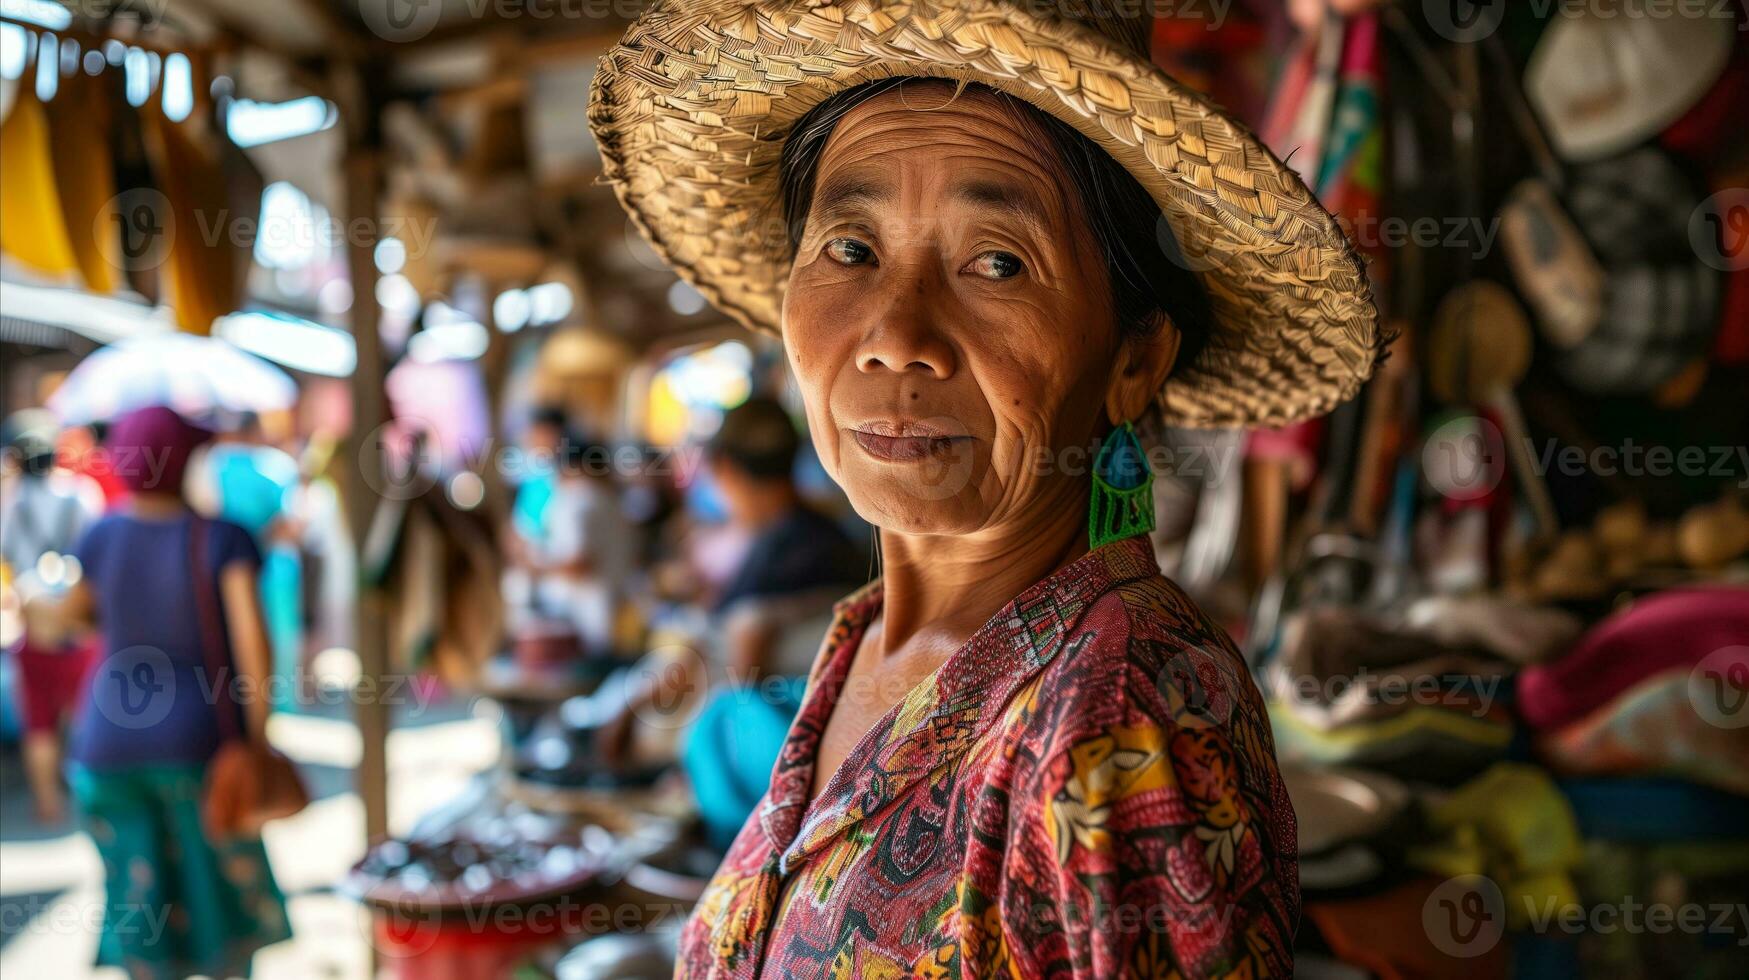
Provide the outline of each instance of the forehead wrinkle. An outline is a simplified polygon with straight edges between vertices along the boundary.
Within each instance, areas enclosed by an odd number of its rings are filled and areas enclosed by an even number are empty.
[[[961,206],[979,215],[1011,219],[1035,232],[1045,232],[1059,223],[1072,221],[1069,197],[1056,170],[1031,159],[991,156],[989,144],[964,144],[978,152],[956,152],[957,146],[944,153],[940,143],[911,142],[861,154],[859,140],[851,139],[821,165],[823,180],[810,210],[812,221],[841,221],[894,209],[901,194],[932,193],[924,188],[934,183],[946,204]]]
[[[848,168],[828,177],[816,196],[813,211],[821,218],[831,218],[872,211],[890,203],[896,195],[892,182],[864,173],[859,173],[857,168]]]

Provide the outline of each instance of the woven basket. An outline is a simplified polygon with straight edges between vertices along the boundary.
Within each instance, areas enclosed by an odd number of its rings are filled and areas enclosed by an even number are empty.
[[[977,82],[1020,98],[1076,127],[1132,172],[1158,203],[1190,266],[1206,283],[1216,323],[1199,361],[1176,370],[1161,394],[1162,416],[1171,424],[1194,426],[1280,425],[1324,413],[1354,394],[1376,363],[1380,330],[1363,267],[1342,231],[1297,178],[1242,126],[1154,67],[1146,57],[1146,20],[1077,12],[1076,4],[1038,0],[764,0],[659,0],[603,58],[594,82],[589,117],[604,157],[605,178],[656,251],[718,308],[750,328],[777,332],[791,255],[781,212],[778,163],[789,130],[809,110],[838,91],[889,76],[920,76]]]

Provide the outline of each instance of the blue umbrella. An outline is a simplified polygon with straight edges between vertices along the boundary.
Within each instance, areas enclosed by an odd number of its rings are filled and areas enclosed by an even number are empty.
[[[65,424],[74,425],[110,419],[142,407],[166,406],[190,418],[220,413],[263,412],[291,407],[297,396],[297,384],[284,371],[224,341],[185,333],[166,333],[125,339],[94,352],[78,365],[50,399],[48,406]]]

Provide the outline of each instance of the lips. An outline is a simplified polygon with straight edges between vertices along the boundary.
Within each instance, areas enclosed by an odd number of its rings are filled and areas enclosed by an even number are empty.
[[[871,421],[853,426],[850,430],[857,444],[872,457],[891,462],[909,462],[933,459],[949,454],[959,444],[969,441],[969,437],[953,434],[938,426],[922,422]]]

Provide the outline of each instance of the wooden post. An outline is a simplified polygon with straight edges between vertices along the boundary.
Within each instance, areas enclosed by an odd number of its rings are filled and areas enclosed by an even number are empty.
[[[335,67],[333,86],[347,135],[343,169],[347,260],[354,297],[349,317],[358,355],[350,389],[353,406],[346,501],[352,533],[362,561],[364,543],[385,484],[382,438],[388,415],[385,362],[381,342],[375,249],[380,233],[383,160],[378,122],[382,106],[375,96],[380,90],[354,64],[342,63]],[[385,589],[361,574],[356,615],[356,648],[365,692],[355,702],[355,719],[362,740],[362,754],[355,779],[364,808],[367,843],[388,833],[386,741],[391,712],[379,695],[389,687],[382,681],[389,668],[388,596]]]

